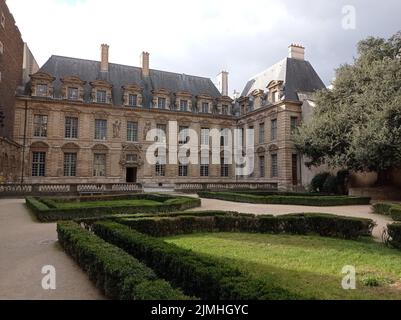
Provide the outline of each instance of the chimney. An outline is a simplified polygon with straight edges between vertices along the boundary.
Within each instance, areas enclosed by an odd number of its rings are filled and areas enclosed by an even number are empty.
[[[109,45],[105,44],[102,44],[101,47],[101,71],[104,72],[108,72],[109,68]]]
[[[305,60],[305,47],[295,44],[291,44],[289,47],[289,58],[291,58],[301,60]]]
[[[148,77],[150,73],[149,67],[149,63],[150,59],[149,58],[150,54],[147,52],[142,52],[141,56],[140,57],[140,63],[142,70],[142,74],[144,77]]]
[[[228,77],[229,73],[226,71],[222,71],[217,77],[217,85],[219,90],[223,97],[224,96],[228,96]]]

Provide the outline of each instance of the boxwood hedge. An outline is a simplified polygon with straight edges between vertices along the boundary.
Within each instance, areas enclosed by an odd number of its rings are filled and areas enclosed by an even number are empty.
[[[160,276],[168,280],[175,286],[182,288],[185,294],[198,297],[205,300],[249,300],[292,299],[303,298],[271,283],[267,284],[255,279],[222,261],[181,248],[177,246],[135,231],[126,226],[113,222],[104,221],[93,224],[92,228],[96,235],[121,248],[149,266]]]
[[[294,205],[317,206],[330,206],[353,205],[366,205],[370,203],[371,198],[367,197],[332,196],[320,196],[288,195],[262,195],[241,193],[219,192],[198,192],[198,195],[202,198],[209,198],[229,201],[262,204],[279,204]]]
[[[387,242],[392,246],[396,248],[401,249],[401,223],[392,223],[394,224],[390,224],[387,226],[388,238]]]
[[[59,242],[67,253],[72,256],[81,267],[85,271],[89,274],[90,279],[104,292],[106,296],[112,299],[129,300],[167,300],[190,299],[179,290],[172,288],[169,283],[164,280],[159,279],[152,270],[127,253],[115,246],[106,242],[98,237],[90,233],[74,222],[59,222],[57,227]]]
[[[113,202],[111,201],[109,206],[73,208],[59,208],[56,203],[67,201],[66,199],[58,198],[40,198],[30,197],[26,198],[26,205],[36,216],[39,221],[44,222],[51,222],[63,220],[81,219],[88,218],[99,218],[110,215],[119,214],[157,213],[164,212],[173,212],[185,210],[201,206],[201,200],[197,198],[180,196],[176,197],[166,195],[150,194],[137,194],[139,195],[124,196],[124,199],[136,199],[155,200],[160,202],[160,204],[139,206],[131,206],[127,205],[123,206],[113,206]],[[85,201],[116,200],[116,196],[108,197],[94,196],[89,200],[87,196],[82,200],[82,198],[68,199],[68,201]]]

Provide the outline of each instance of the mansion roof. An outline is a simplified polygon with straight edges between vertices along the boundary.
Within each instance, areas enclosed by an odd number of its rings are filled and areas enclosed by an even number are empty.
[[[63,85],[61,81],[64,77],[75,76],[86,82],[84,96],[84,101],[90,102],[91,96],[91,87],[90,82],[98,80],[106,80],[112,87],[112,96],[114,105],[123,105],[122,87],[135,84],[143,88],[143,107],[150,107],[152,99],[152,91],[164,89],[172,93],[183,92],[187,92],[191,94],[195,97],[199,95],[207,95],[213,98],[222,98],[220,93],[210,78],[175,73],[151,69],[149,77],[142,75],[142,69],[138,67],[109,63],[109,72],[102,72],[99,61],[86,60],[52,55],[40,70],[54,77],[54,97],[60,97]]]

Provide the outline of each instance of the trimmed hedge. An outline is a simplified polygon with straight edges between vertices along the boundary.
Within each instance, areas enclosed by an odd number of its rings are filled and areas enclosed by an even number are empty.
[[[389,244],[398,249],[401,249],[401,223],[394,223],[388,225],[388,230],[387,230],[389,238],[388,241]]]
[[[325,214],[305,213],[307,214],[295,214],[279,216],[261,216],[257,217],[221,215],[207,217],[195,216],[142,218],[132,219],[121,218],[117,221],[126,225],[142,233],[157,237],[195,233],[220,232],[241,232],[302,234],[317,234],[321,236],[332,237],[347,239],[356,239],[361,236],[370,236],[375,223],[371,219],[366,219],[347,217]]]
[[[60,243],[66,252],[73,257],[83,270],[87,272],[91,280],[104,292],[106,296],[112,299],[129,300],[166,300],[189,299],[179,290],[173,289],[168,282],[158,279],[156,275],[152,270],[124,251],[108,243],[96,236],[90,233],[74,222],[59,222],[57,226],[57,230]]]
[[[390,215],[390,210],[394,204],[390,203],[377,203],[372,206],[373,210],[374,213],[379,214],[386,215]]]
[[[26,198],[26,204],[36,216],[39,221],[44,222],[53,222],[62,220],[66,220],[90,218],[100,218],[106,216],[117,214],[159,213],[162,212],[174,212],[199,207],[201,204],[201,200],[197,198],[185,197],[176,197],[146,194],[146,199],[152,200],[163,201],[160,205],[148,206],[111,206],[106,206],[86,208],[57,208],[57,201],[65,201],[65,199],[59,199],[37,198],[30,197]],[[98,200],[99,196],[92,198]],[[141,194],[142,195],[134,195],[138,197],[145,195]]]
[[[278,287],[273,284],[267,284],[242,273],[237,269],[215,258],[195,253],[177,246],[135,231],[126,226],[113,222],[96,222],[92,227],[95,234],[107,241],[121,248],[149,266],[160,276],[168,280],[175,286],[182,288],[187,295],[196,296],[205,300],[250,300],[293,299],[302,298],[285,289]]]
[[[392,219],[395,221],[401,221],[401,205],[393,205],[390,210],[390,214]]]
[[[262,204],[280,204],[293,205],[316,206],[330,206],[353,205],[366,205],[370,203],[371,198],[367,197],[330,196],[284,196],[278,195],[262,196],[251,194],[220,192],[198,192],[199,197],[224,200],[229,201]]]

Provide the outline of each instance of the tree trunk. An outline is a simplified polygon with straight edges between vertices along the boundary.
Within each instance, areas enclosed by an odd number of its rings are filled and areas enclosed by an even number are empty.
[[[388,169],[384,170],[380,170],[377,172],[378,176],[376,183],[376,186],[379,187],[383,186],[387,186],[391,185],[391,171]]]

